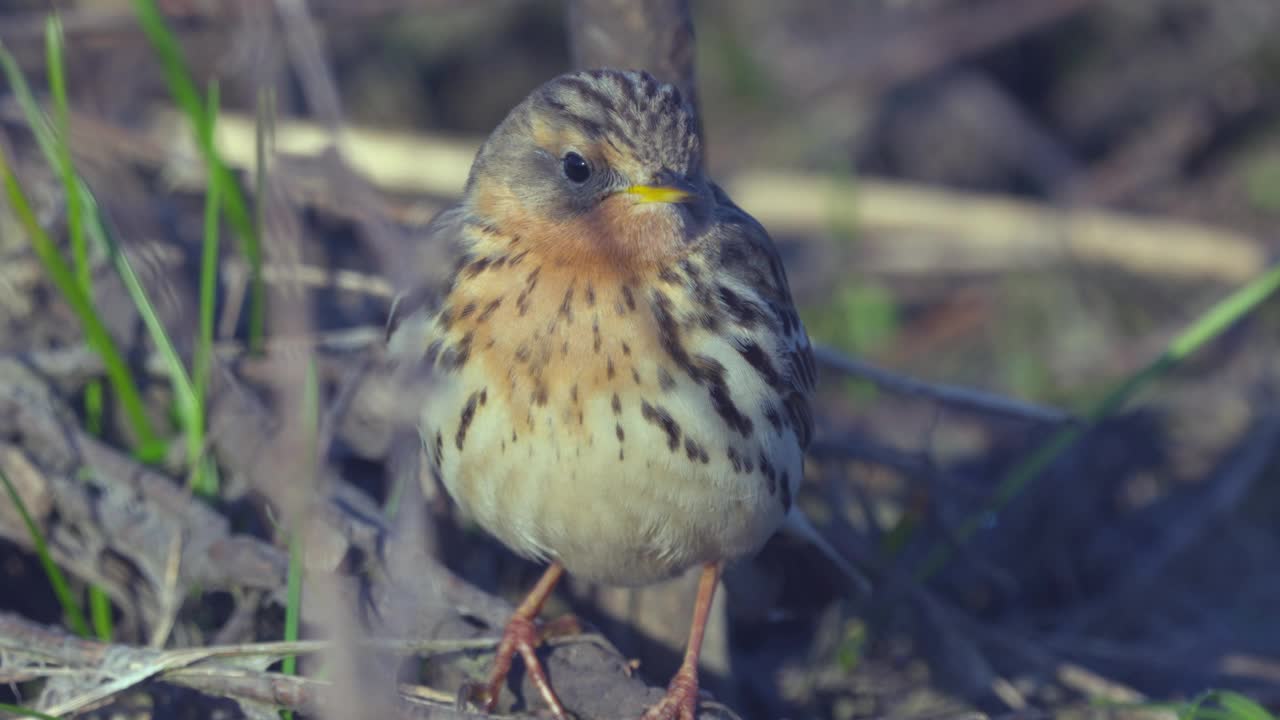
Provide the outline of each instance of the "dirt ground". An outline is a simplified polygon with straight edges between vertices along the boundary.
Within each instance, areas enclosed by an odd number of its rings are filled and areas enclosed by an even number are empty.
[[[1210,689],[1233,690],[1280,711],[1280,308],[1269,300],[1103,418],[1085,422],[1112,389],[1147,365],[1218,300],[1267,272],[1280,254],[1280,52],[1280,5],[1271,0],[708,0],[692,2],[698,91],[711,174],[775,236],[810,335],[821,345],[818,426],[800,502],[832,544],[873,580],[873,593],[858,593],[811,544],[780,536],[726,576],[701,666],[719,717],[919,718],[1129,715],[1138,704],[1187,701]],[[28,532],[9,501],[0,499],[0,702],[86,708],[100,717],[270,717],[287,705],[306,717],[469,717],[452,703],[462,682],[482,677],[490,654],[447,642],[491,638],[542,569],[515,557],[419,480],[420,443],[375,359],[393,289],[433,259],[421,228],[459,193],[476,145],[531,88],[574,65],[575,26],[561,2],[521,0],[234,1],[161,1],[197,82],[218,79],[223,156],[262,214],[268,299],[266,351],[250,353],[246,264],[226,223],[218,295],[219,359],[212,378],[208,452],[222,481],[216,498],[192,496],[181,439],[157,462],[143,465],[119,401],[108,394],[103,428],[91,428],[85,399],[106,371],[38,261],[12,207],[0,200],[0,461],[82,603],[92,584],[111,598],[113,641],[73,640]],[[58,2],[66,29],[72,153],[183,356],[193,349],[206,172],[167,90],[163,67],[124,0]],[[678,665],[693,601],[694,576],[635,591],[568,583],[546,612],[580,617],[590,635],[552,641],[545,651],[554,686],[581,717],[638,717]],[[93,304],[139,378],[153,423],[177,438],[170,377],[115,269],[97,255]],[[62,194],[7,83],[0,92],[0,143],[44,225],[65,250],[69,223]],[[302,659],[300,680],[277,674],[284,650],[199,658],[178,651],[279,641],[284,635],[290,528],[305,516],[302,638],[332,642]],[[44,2],[0,0],[0,39],[45,99]],[[308,468],[303,386],[311,362],[318,377],[320,460]],[[502,710],[534,714],[542,705],[519,672]],[[1078,430],[1041,472],[1023,473],[1027,461],[1055,438]],[[256,175],[254,137],[265,116],[272,118],[266,175]]]

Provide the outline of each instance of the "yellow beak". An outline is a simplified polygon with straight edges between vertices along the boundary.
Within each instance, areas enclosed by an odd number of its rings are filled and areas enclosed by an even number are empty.
[[[675,187],[646,185],[634,185],[627,188],[626,192],[636,198],[637,202],[644,203],[678,203],[687,201],[693,197],[693,193]]]

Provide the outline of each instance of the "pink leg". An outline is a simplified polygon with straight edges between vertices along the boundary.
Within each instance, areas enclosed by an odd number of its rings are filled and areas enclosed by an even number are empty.
[[[565,570],[557,563],[550,566],[513,614],[504,631],[502,639],[497,649],[493,667],[483,692],[482,704],[486,712],[493,712],[516,653],[521,654],[530,678],[557,720],[568,720],[569,715],[555,694],[535,653],[535,649],[541,640],[534,621]]]
[[[663,699],[647,711],[642,720],[695,720],[699,687],[697,668],[703,639],[714,595],[722,568],[722,563],[710,563],[704,566],[701,577],[686,652],[680,668],[669,684],[667,692]]]

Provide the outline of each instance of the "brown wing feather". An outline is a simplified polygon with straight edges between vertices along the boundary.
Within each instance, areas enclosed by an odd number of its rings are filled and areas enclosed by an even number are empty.
[[[816,366],[811,345],[794,305],[784,267],[776,247],[763,226],[735,204],[720,187],[712,185],[717,204],[716,240],[719,247],[719,264],[722,270],[737,279],[739,287],[749,288],[754,298],[722,288],[721,301],[729,315],[745,326],[758,319],[757,315],[763,310],[772,330],[774,356],[781,360],[784,383],[790,388],[782,394],[785,409],[803,447],[807,447],[812,439],[813,427],[811,397],[816,385]]]

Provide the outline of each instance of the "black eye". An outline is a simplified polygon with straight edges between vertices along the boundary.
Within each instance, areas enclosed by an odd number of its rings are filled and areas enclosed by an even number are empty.
[[[583,183],[591,176],[591,169],[588,163],[582,156],[575,152],[568,152],[563,159],[563,171],[566,178],[575,183]]]

